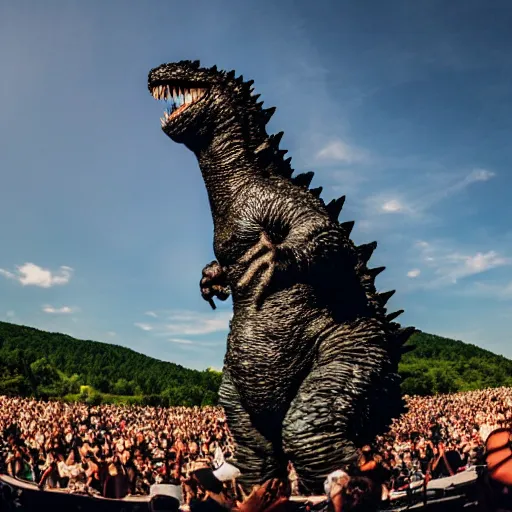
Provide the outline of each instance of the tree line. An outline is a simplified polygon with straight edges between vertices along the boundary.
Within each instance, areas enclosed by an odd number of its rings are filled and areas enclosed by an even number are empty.
[[[81,400],[96,403],[109,401],[148,405],[217,405],[221,373],[210,370],[201,371],[191,370],[170,362],[161,361],[120,346],[92,341],[79,340],[63,334],[52,333],[0,321],[0,394]],[[502,386],[512,386],[512,361],[476,346],[418,331],[407,343],[415,349],[404,355],[399,366],[399,372],[402,378],[402,393],[412,395],[428,395]]]
[[[216,405],[221,373],[210,370],[200,371],[188,369],[176,364],[157,360],[124,347],[92,341],[79,340],[63,334],[52,333],[0,321],[0,394],[34,396],[42,398],[77,398],[86,396],[92,401],[99,402],[101,398],[114,400],[122,395],[127,402],[151,405]]]

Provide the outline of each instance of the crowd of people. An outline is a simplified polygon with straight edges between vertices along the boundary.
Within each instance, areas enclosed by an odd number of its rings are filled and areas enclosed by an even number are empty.
[[[406,397],[408,412],[395,421],[386,435],[380,436],[376,439],[374,446],[363,449],[360,465],[365,464],[385,469],[380,471],[389,490],[402,488],[412,481],[452,476],[467,467],[483,464],[484,446],[488,436],[494,429],[512,426],[512,388],[498,388],[429,397]]]
[[[0,397],[0,430],[3,434],[1,440],[0,473],[35,482],[43,488],[64,488],[89,491],[109,498],[121,498],[127,495],[148,495],[152,485],[164,482],[181,484],[196,465],[211,462],[217,447],[221,447],[224,457],[231,457],[233,443],[222,410],[218,408],[165,408],[105,405],[94,407],[79,403],[45,402],[22,398]]]
[[[214,407],[196,408],[170,408],[108,405],[92,406],[78,403],[46,402],[23,398],[0,397],[0,473],[35,482],[42,488],[62,488],[87,492],[111,498],[150,494],[152,486],[166,483],[182,487],[185,504],[197,497],[198,489],[190,475],[199,468],[210,466],[218,450],[228,461],[234,451],[234,444],[222,409]],[[377,438],[372,446],[363,447],[356,465],[345,470],[355,478],[369,479],[383,489],[384,495],[420,479],[450,476],[470,465],[481,463],[485,439],[494,428],[512,425],[512,387],[430,397],[407,397],[408,412],[394,422],[388,433]]]

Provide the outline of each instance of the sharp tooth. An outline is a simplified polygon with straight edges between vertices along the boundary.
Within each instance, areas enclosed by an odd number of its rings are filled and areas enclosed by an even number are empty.
[[[192,98],[193,101],[195,101],[197,97],[196,89],[191,89],[190,91]]]
[[[164,127],[165,125],[166,124],[164,119],[162,118],[160,119],[161,123],[161,126]]]
[[[164,88],[163,86],[159,86],[159,98],[162,99],[163,99],[163,94]]]

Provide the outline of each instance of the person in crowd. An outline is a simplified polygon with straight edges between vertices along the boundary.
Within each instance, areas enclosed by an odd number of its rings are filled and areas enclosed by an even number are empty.
[[[378,488],[372,480],[365,476],[347,476],[334,484],[330,490],[330,508],[334,512],[378,512],[380,502]]]
[[[389,492],[387,484],[391,476],[391,469],[380,453],[377,453],[375,449],[369,445],[367,445],[362,448],[358,462],[357,470],[355,473],[370,479],[373,483],[373,490],[377,493],[378,497],[387,500]]]

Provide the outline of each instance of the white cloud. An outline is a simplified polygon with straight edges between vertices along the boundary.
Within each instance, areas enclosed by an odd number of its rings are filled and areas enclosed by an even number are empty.
[[[418,277],[421,273],[422,272],[418,269],[413,269],[406,273],[409,278],[414,278]]]
[[[362,151],[353,147],[338,139],[339,140],[333,140],[319,150],[316,156],[320,160],[330,160],[350,164],[365,161],[367,158],[366,154]]]
[[[0,269],[0,274],[7,278],[16,280],[24,286],[36,286],[44,288],[49,288],[56,285],[63,285],[68,283],[71,278],[73,271],[71,267],[65,266],[61,266],[59,270],[55,272],[50,271],[32,263],[25,263],[25,264],[17,267],[17,273],[10,272],[4,269]]]
[[[390,213],[403,211],[406,208],[397,200],[395,198],[384,203],[382,207],[382,210],[386,212],[390,212]]]
[[[467,272],[471,274],[481,272],[494,267],[509,264],[511,260],[500,256],[494,251],[490,251],[486,253],[479,252],[473,256],[458,255],[454,255],[455,260],[464,262],[464,266]]]
[[[193,343],[191,340],[184,339],[180,338],[169,338],[168,342],[169,341],[173,343],[180,344],[189,345]]]
[[[151,311],[147,311],[145,314],[145,315],[155,318],[159,317],[158,316],[155,312]]]
[[[500,255],[494,251],[489,251],[485,253],[479,252],[472,255],[462,254],[456,252],[446,255],[443,260],[442,266],[439,267],[437,273],[444,276],[449,279],[452,283],[456,283],[458,279],[468,276],[478,274],[494,268],[510,264],[511,260]]]
[[[0,275],[1,275],[9,279],[14,279],[16,278],[15,274],[12,273],[7,271],[4,269],[0,268]]]
[[[424,262],[425,266],[433,270],[434,276],[424,286],[431,287],[453,284],[455,284],[461,279],[486,272],[492,269],[512,264],[512,259],[501,254],[494,250],[470,252],[450,248],[447,242],[428,243],[424,241],[415,243],[415,247],[419,252],[420,259]]]
[[[64,306],[59,308],[56,308],[50,305],[44,305],[42,309],[43,312],[51,314],[69,314],[76,311],[76,309],[68,306]]]
[[[369,213],[377,214],[381,213],[408,214],[417,218],[421,218],[431,208],[438,203],[456,194],[460,193],[473,184],[490,180],[495,176],[494,172],[483,169],[475,169],[468,174],[456,176],[443,174],[426,174],[426,179],[422,178],[407,190],[401,190],[385,191],[366,198],[366,208]]]
[[[11,310],[9,310],[8,312],[7,310],[6,317],[9,318],[14,318],[16,316],[15,311]]]
[[[153,330],[153,327],[150,325],[146,323],[135,323],[134,325],[138,327],[144,331],[149,331]]]
[[[476,182],[483,181],[481,182],[487,181],[496,176],[495,172],[484,169],[477,168],[472,171],[465,179],[462,183],[463,186],[466,186]]]
[[[449,177],[441,183],[438,189],[429,193],[427,192],[420,203],[423,210],[442,200],[461,192],[473,184],[480,182],[485,182],[496,176],[495,172],[483,169],[474,169],[468,174],[462,177],[459,176],[456,180],[453,180]]]
[[[113,337],[117,336],[117,333],[113,331],[108,331],[107,334],[108,336]]]
[[[366,210],[366,214],[372,215],[393,214],[401,214],[418,215],[414,205],[397,193],[388,193],[384,192],[368,197],[364,200]]]
[[[232,312],[216,312],[200,313],[189,311],[177,311],[169,314],[167,318],[171,322],[164,325],[165,332],[174,335],[202,335],[227,330],[229,327],[229,322],[232,316]]]
[[[159,312],[158,318],[154,322],[140,323],[134,324],[145,331],[152,331],[159,336],[170,336],[174,339],[182,339],[181,336],[198,336],[227,331],[229,328],[229,322],[232,317],[232,311],[215,311],[199,312],[184,310],[173,310],[165,312]]]

